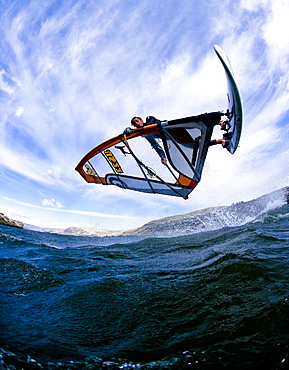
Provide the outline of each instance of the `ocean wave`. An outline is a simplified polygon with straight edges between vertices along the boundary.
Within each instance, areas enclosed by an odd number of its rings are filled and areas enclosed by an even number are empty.
[[[15,294],[22,295],[37,291],[44,292],[48,289],[58,286],[64,282],[49,271],[45,269],[41,269],[27,262],[13,258],[0,258],[0,274],[3,286],[2,291],[9,294]]]
[[[124,244],[115,238],[113,244],[106,239],[49,235],[30,231],[1,228],[0,272],[1,284],[1,339],[4,346],[0,366],[20,368],[69,369],[83,368],[104,369],[194,369],[226,368],[279,369],[288,364],[289,324],[289,293],[288,240],[289,227],[288,206],[281,206],[267,211],[255,220],[236,226],[230,226],[189,235],[128,240]],[[48,244],[53,244],[60,248],[50,248]],[[9,354],[8,346],[15,354]]]

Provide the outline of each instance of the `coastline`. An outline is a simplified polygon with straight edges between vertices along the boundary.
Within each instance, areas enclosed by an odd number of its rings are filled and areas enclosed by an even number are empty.
[[[32,225],[26,224],[8,217],[0,212],[0,224],[25,229],[42,232],[54,233],[63,235],[86,236],[108,237],[117,236],[156,236],[179,235],[185,235],[197,230],[202,231],[203,226],[208,218],[213,219],[220,222],[217,228],[224,226],[233,226],[236,215],[240,215],[236,223],[240,223],[240,216],[245,219],[241,222],[245,222],[247,217],[255,217],[266,209],[271,203],[279,200],[280,204],[289,204],[289,186],[287,186],[249,201],[235,203],[229,206],[224,206],[212,207],[184,214],[167,217],[160,219],[151,221],[135,229],[121,230],[111,230],[90,228],[86,228],[74,226],[65,229],[55,228],[39,227]]]
[[[11,219],[3,214],[4,213],[0,213],[0,224],[7,226],[15,227],[24,229],[24,224],[22,222],[15,220]]]

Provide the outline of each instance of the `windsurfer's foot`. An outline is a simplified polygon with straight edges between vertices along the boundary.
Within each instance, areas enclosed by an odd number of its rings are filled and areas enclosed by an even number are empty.
[[[230,128],[231,127],[229,122],[227,121],[220,121],[220,127],[221,125],[220,129],[223,130],[228,131]]]
[[[223,148],[227,148],[229,145],[230,141],[228,140],[222,139],[223,143],[222,141],[222,146]]]

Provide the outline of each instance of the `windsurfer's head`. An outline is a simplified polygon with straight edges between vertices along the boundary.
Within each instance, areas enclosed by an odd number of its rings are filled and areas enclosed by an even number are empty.
[[[138,127],[143,127],[144,123],[144,122],[141,117],[133,117],[131,120],[131,124],[135,127],[140,128]]]

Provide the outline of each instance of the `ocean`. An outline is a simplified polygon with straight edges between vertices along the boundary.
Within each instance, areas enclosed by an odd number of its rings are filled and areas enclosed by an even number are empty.
[[[259,215],[256,219],[244,224],[189,235],[152,238],[138,237],[89,237],[61,235],[0,226],[0,368],[6,369],[215,369],[288,369],[289,360],[289,205],[283,205]]]

